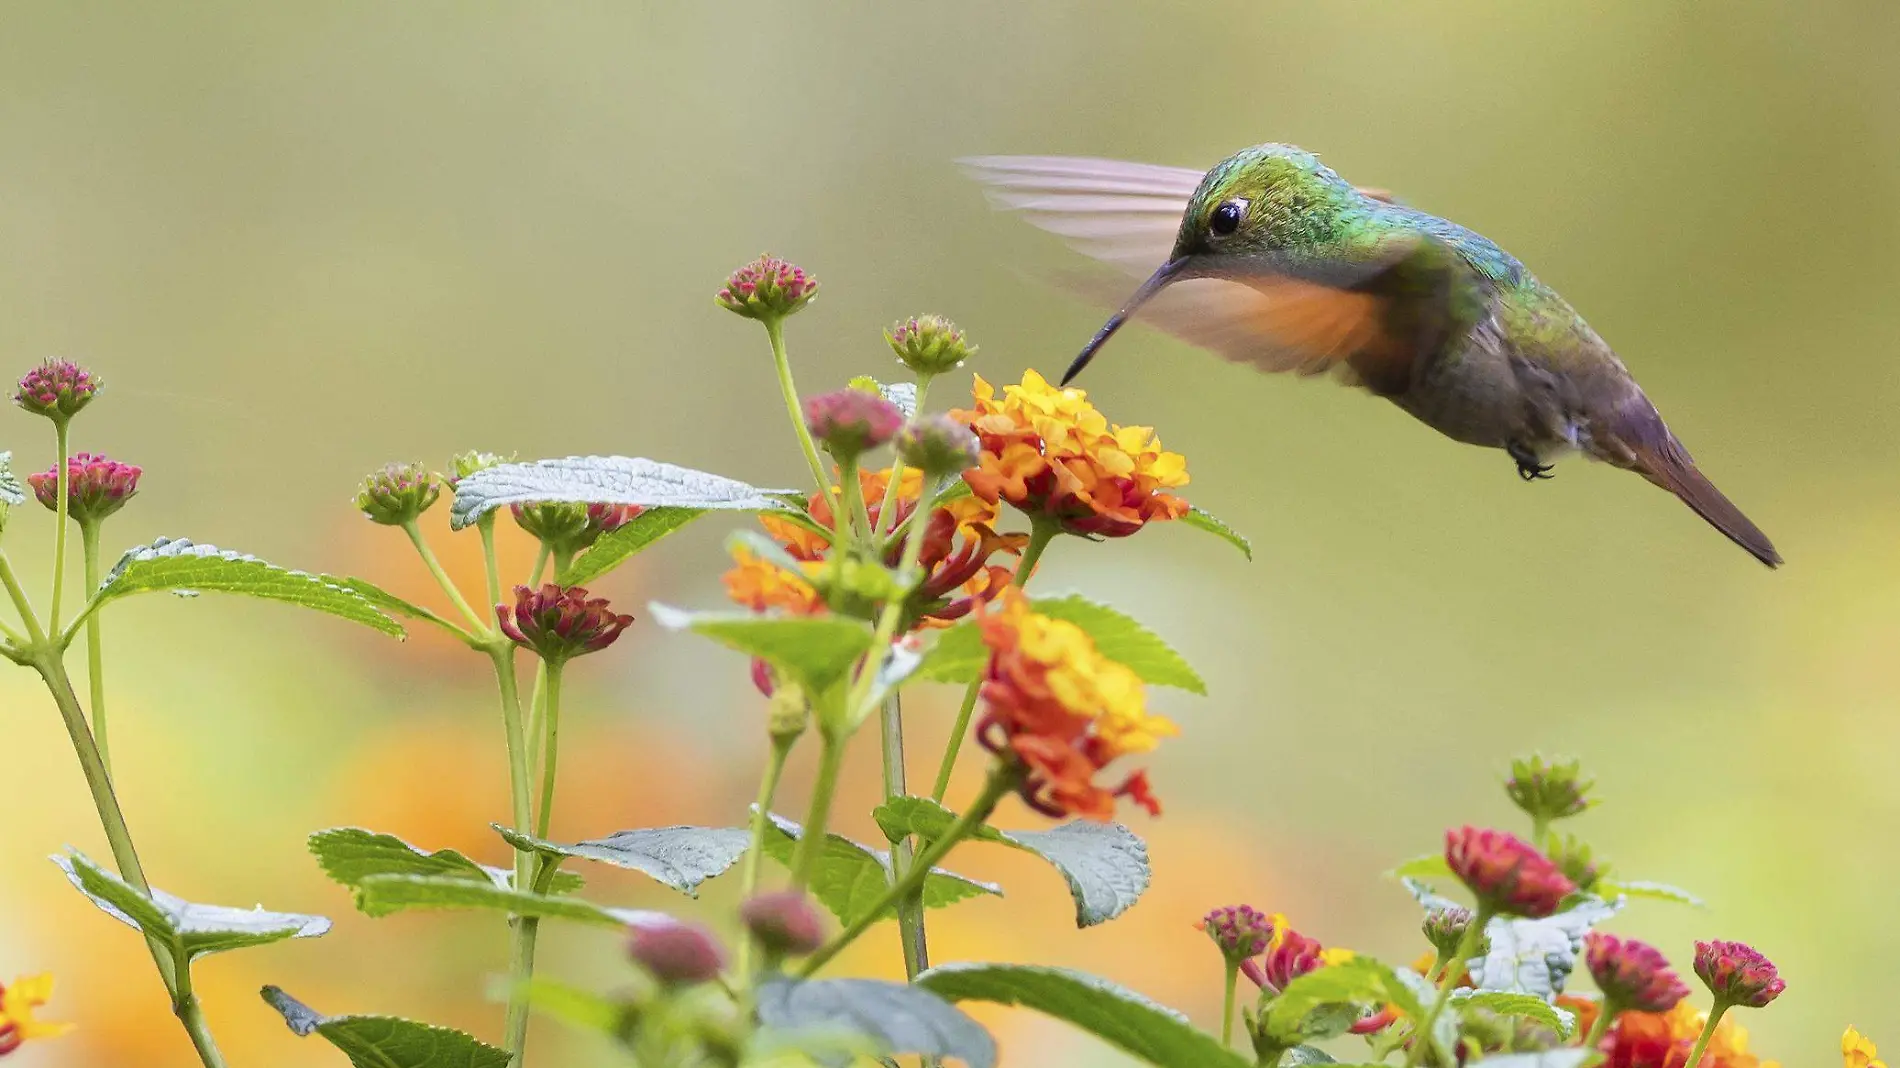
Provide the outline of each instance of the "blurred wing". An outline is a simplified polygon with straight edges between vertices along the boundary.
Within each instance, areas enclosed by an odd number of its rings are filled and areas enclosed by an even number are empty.
[[[1475,322],[1475,312],[1463,298],[1476,290],[1474,275],[1450,247],[1424,234],[1404,234],[1371,243],[1354,261],[1249,260],[1241,277],[1188,279],[1168,286],[1134,314],[1134,318],[1197,346],[1264,371],[1315,374],[1337,369],[1349,380],[1383,395],[1404,392],[1418,357],[1437,350],[1452,329]],[[1033,225],[1063,237],[1076,251],[1143,279],[1171,255],[1181,218],[1203,175],[1190,170],[1088,158],[1004,156],[960,160],[997,207],[1019,213]],[[1119,307],[1129,292],[1094,279],[1070,280],[1070,286],[1107,307]],[[1377,200],[1391,197],[1382,191],[1369,192]]]
[[[984,189],[993,206],[1018,213],[1032,225],[1062,237],[1078,252],[1113,266],[1134,278],[1145,278],[1169,256],[1187,206],[1204,173],[1194,170],[1089,158],[1044,156],[987,156],[957,161]]]

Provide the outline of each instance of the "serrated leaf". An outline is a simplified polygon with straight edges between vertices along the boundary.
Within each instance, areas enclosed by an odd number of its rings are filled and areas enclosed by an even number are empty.
[[[830,832],[810,886],[812,894],[847,927],[858,921],[884,896],[891,883],[891,855]],[[940,908],[978,895],[1002,896],[1000,886],[975,880],[936,867],[924,882],[922,897],[925,908]],[[791,866],[796,842],[804,831],[800,824],[775,814],[770,814],[765,854],[786,867]],[[879,917],[880,921],[895,917],[894,910]]]
[[[757,1013],[761,1024],[780,1029],[841,1028],[873,1038],[883,1053],[954,1057],[970,1068],[994,1068],[998,1056],[994,1039],[977,1022],[936,994],[914,986],[866,979],[802,980],[773,977],[761,983],[757,991]]]
[[[601,536],[594,545],[581,554],[569,568],[564,580],[570,585],[585,585],[608,573],[666,536],[705,514],[707,509],[687,507],[651,507],[618,528]]]
[[[1146,683],[1170,686],[1205,696],[1205,683],[1173,648],[1139,622],[1116,609],[1076,594],[1048,597],[1031,597],[1031,607],[1040,614],[1074,623],[1088,633],[1103,656],[1125,665]],[[989,651],[983,644],[979,624],[973,619],[940,631],[917,674],[918,678],[965,684],[978,678],[988,663]]]
[[[1009,845],[1038,856],[1056,868],[1068,884],[1075,905],[1077,926],[1085,928],[1111,920],[1131,908],[1146,890],[1152,877],[1145,843],[1129,829],[1119,823],[1078,820],[1045,831],[981,828],[972,838]],[[957,816],[930,798],[900,797],[881,804],[872,814],[886,834],[894,840],[916,834],[927,840],[942,836]]]
[[[1130,1054],[1162,1068],[1246,1068],[1253,1063],[1192,1026],[1184,1015],[1105,979],[1065,969],[1039,966],[979,963],[954,963],[938,966],[919,975],[916,984],[953,1002],[976,1001],[1024,1007],[1075,1026]]]
[[[400,638],[405,629],[360,593],[320,576],[278,567],[255,557],[181,539],[160,539],[148,546],[130,549],[105,577],[80,619],[106,604],[133,594],[161,591],[188,593],[214,591],[259,597],[305,607],[354,621]]]
[[[742,829],[677,826],[619,831],[605,837],[568,844],[557,843],[516,832],[499,824],[490,825],[510,844],[556,858],[582,858],[640,872],[690,897],[695,897],[700,884],[728,870],[749,848],[750,832]]]
[[[363,907],[360,887],[366,878],[378,875],[409,875],[456,878],[486,883],[504,889],[512,888],[514,871],[482,864],[451,848],[428,852],[393,836],[356,827],[329,828],[309,835],[308,846],[327,875],[335,881],[353,889],[358,909]],[[550,886],[550,893],[568,894],[584,885],[580,876],[559,872]]]
[[[573,457],[503,464],[474,473],[458,482],[450,515],[452,529],[465,527],[489,512],[512,504],[561,501],[666,508],[778,512],[791,509],[780,496],[796,491],[762,489],[726,477],[649,459],[614,456]]]
[[[12,453],[8,451],[0,451],[0,507],[12,506],[24,503],[26,499],[26,489],[12,471],[11,463]]]
[[[1266,1009],[1267,1028],[1277,1036],[1309,1038],[1331,1037],[1357,1018],[1359,1009],[1377,1009],[1389,1004],[1411,1020],[1423,1020],[1422,997],[1430,988],[1413,972],[1414,984],[1392,968],[1372,958],[1357,956],[1343,962],[1321,967],[1295,978]],[[1439,1028],[1438,1044],[1445,1047],[1447,1036]],[[1334,1011],[1343,1007],[1355,1010],[1344,1017]],[[1323,1020],[1326,1026],[1316,1029],[1310,1021]]]
[[[377,1016],[324,1016],[273,985],[261,989],[261,997],[282,1015],[290,1029],[302,1038],[316,1033],[345,1054],[356,1068],[507,1068],[511,1059],[506,1051],[486,1044],[461,1031],[395,1017]]]
[[[361,578],[320,575],[319,579],[336,585],[355,593],[385,613],[426,621],[459,633],[461,629],[433,611],[399,597]]]
[[[1387,874],[1391,877],[1405,879],[1444,878],[1453,876],[1451,870],[1442,853],[1425,855],[1403,862]]]
[[[1183,525],[1210,533],[1228,542],[1243,553],[1247,560],[1252,561],[1253,555],[1250,541],[1224,522],[1199,507],[1190,507],[1189,511],[1178,519]]]
[[[451,876],[371,875],[360,880],[359,907],[370,916],[383,916],[411,909],[485,909],[546,918],[559,918],[609,927],[641,926],[668,922],[664,914],[649,911],[612,908],[576,898],[539,894]]]
[[[1482,1009],[1499,1015],[1529,1018],[1556,1032],[1561,1039],[1570,1039],[1576,1023],[1574,1014],[1534,995],[1507,991],[1459,989],[1452,993],[1453,1003],[1463,1009]]]
[[[1592,898],[1545,919],[1497,918],[1487,925],[1486,932],[1491,947],[1485,956],[1470,963],[1470,972],[1477,988],[1523,993],[1549,1000],[1562,993],[1588,930],[1617,912],[1619,906]]]
[[[1605,898],[1624,897],[1664,901],[1686,905],[1697,908],[1707,908],[1706,901],[1688,891],[1671,885],[1653,881],[1604,879],[1596,887]]]
[[[192,903],[155,888],[149,897],[77,851],[49,858],[64,871],[68,879],[101,910],[169,948],[174,958],[186,962],[204,955],[291,939],[317,937],[327,933],[332,923],[325,917]]]
[[[1574,1047],[1563,1047],[1534,1052],[1493,1055],[1477,1061],[1469,1062],[1470,1068],[1482,1065],[1492,1068],[1580,1068],[1597,1055],[1597,1050]]]
[[[862,621],[836,616],[792,617],[726,612],[692,613],[654,602],[649,607],[655,621],[668,629],[693,631],[713,639],[737,651],[765,661],[793,675],[812,693],[822,692],[844,678],[870,646],[873,636],[870,626]]]

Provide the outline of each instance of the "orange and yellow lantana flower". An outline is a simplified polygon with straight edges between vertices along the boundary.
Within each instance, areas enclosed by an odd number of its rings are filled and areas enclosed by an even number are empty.
[[[18,978],[10,984],[0,985],[0,1055],[11,1053],[26,1041],[56,1037],[71,1031],[73,1024],[40,1021],[35,1018],[34,1010],[46,1004],[52,994],[53,976],[44,974]]]
[[[1117,757],[1153,750],[1161,738],[1179,733],[1172,721],[1147,713],[1143,683],[1129,667],[1103,656],[1089,635],[1075,624],[1036,613],[1027,598],[1013,586],[1000,591],[981,621],[983,639],[993,655],[981,692],[989,710],[978,730],[978,739],[992,752],[1007,753],[1021,762],[1027,774],[1020,791],[1027,803],[1048,815],[1107,819],[1112,815],[1116,797],[1126,795],[1155,815],[1160,810],[1143,773],[1137,772],[1112,789],[1096,785],[1095,776]]]
[[[1599,1048],[1605,1056],[1600,1068],[1686,1068],[1687,1058],[1708,1018],[1685,1000],[1667,1013],[1622,1012],[1606,1033]],[[1718,1025],[1699,1068],[1780,1068],[1775,1062],[1763,1061],[1748,1051],[1747,1033],[1730,1014]],[[1597,1000],[1565,995],[1558,998],[1558,1005],[1577,1014],[1577,1031],[1587,1033],[1601,1008]]]
[[[1851,1026],[1844,1031],[1842,1039],[1842,1049],[1844,1068],[1886,1068],[1884,1062],[1878,1059],[1876,1044]]]
[[[1130,535],[1151,521],[1176,519],[1188,511],[1187,502],[1166,492],[1189,482],[1184,457],[1164,450],[1152,428],[1114,426],[1087,400],[1084,390],[1054,387],[1033,370],[1026,372],[1020,385],[1005,386],[1001,398],[986,380],[976,377],[973,409],[952,413],[976,432],[983,448],[978,466],[965,473],[965,480],[977,497],[991,504],[1003,499],[1029,515],[1055,520],[1069,533],[1114,537]]]

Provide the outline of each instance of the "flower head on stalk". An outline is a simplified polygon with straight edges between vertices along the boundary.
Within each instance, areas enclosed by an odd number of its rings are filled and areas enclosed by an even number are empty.
[[[1620,1013],[1608,1027],[1597,1049],[1602,1056],[1601,1068],[1687,1068],[1688,1057],[1708,1018],[1686,998],[1666,1013],[1627,1011]],[[1781,1068],[1776,1062],[1762,1061],[1748,1049],[1748,1034],[1731,1015],[1722,1018],[1700,1063],[1700,1068]],[[1556,1005],[1576,1015],[1575,1032],[1587,1035],[1604,1007],[1593,999],[1568,994],[1557,997]]]
[[[614,613],[606,599],[589,599],[583,587],[563,587],[550,582],[537,591],[525,586],[515,586],[515,603],[495,606],[500,628],[509,639],[555,665],[573,657],[598,651],[612,644],[632,621],[632,616]]]
[[[1551,821],[1578,816],[1597,802],[1590,795],[1595,781],[1582,773],[1581,762],[1575,759],[1551,761],[1538,754],[1513,760],[1511,775],[1505,784],[1507,795],[1523,811],[1537,820]]]
[[[391,463],[366,477],[354,500],[355,506],[371,521],[381,525],[400,526],[414,521],[437,501],[441,490],[441,481],[423,465],[419,463]]]
[[[1606,1007],[1611,1010],[1625,1009],[1651,1013],[1667,1012],[1690,993],[1689,987],[1676,975],[1661,952],[1646,943],[1593,931],[1585,935],[1585,962],[1603,995]]]
[[[921,315],[899,322],[884,333],[888,342],[900,361],[918,375],[931,376],[952,370],[976,353],[978,347],[967,342],[962,330],[949,320],[937,315]]]
[[[1557,911],[1563,900],[1576,891],[1576,886],[1544,854],[1507,832],[1468,826],[1446,832],[1446,860],[1454,873],[1488,909],[1498,914],[1543,919]]]
[[[1284,913],[1264,917],[1248,909],[1252,922],[1248,930],[1261,933],[1256,949],[1239,962],[1240,972],[1268,995],[1278,996],[1294,980],[1320,968],[1345,963],[1356,956],[1350,949],[1324,947],[1320,942],[1293,929]],[[1370,1034],[1381,1030],[1396,1019],[1396,1011],[1387,1007],[1354,1022],[1350,1029],[1354,1034]],[[1212,934],[1214,914],[1210,914],[1208,931]],[[1226,944],[1217,936],[1216,941],[1226,949]]]
[[[10,1053],[28,1041],[57,1037],[72,1030],[73,1024],[44,1022],[36,1018],[35,1011],[50,1000],[54,977],[45,973],[18,978],[8,984],[0,984],[0,1057]]]
[[[1117,797],[1127,797],[1156,816],[1161,808],[1142,771],[1109,788],[1098,784],[1095,778],[1118,757],[1153,750],[1161,738],[1179,733],[1172,721],[1147,713],[1143,684],[1131,669],[1102,655],[1089,635],[1075,624],[1037,614],[1021,591],[1009,586],[999,593],[981,618],[982,637],[992,656],[980,691],[988,709],[976,729],[978,739],[989,751],[1019,763],[1025,776],[1018,792],[1031,807],[1053,817],[1075,816],[1103,820],[1112,817]]]
[[[761,894],[748,899],[740,908],[741,920],[752,937],[772,956],[803,956],[816,951],[824,943],[824,927],[822,919],[805,894],[795,889]]]
[[[101,520],[118,511],[137,491],[142,468],[111,460],[103,455],[80,453],[67,458],[67,512],[79,523]],[[27,476],[27,481],[39,502],[49,510],[58,510],[58,472],[55,468]]]
[[[618,529],[642,513],[645,508],[636,505],[572,502],[537,502],[511,504],[511,514],[518,526],[553,551],[573,553],[592,546],[603,535]]]
[[[24,410],[63,423],[89,404],[103,387],[103,380],[73,362],[64,360],[48,360],[19,379],[13,400]]]
[[[725,966],[725,952],[711,932],[699,925],[667,918],[663,921],[633,927],[628,944],[629,956],[664,987],[684,987],[714,981]]]
[[[878,448],[891,441],[903,424],[904,418],[897,406],[876,391],[848,387],[807,398],[803,405],[809,432],[822,447],[841,462],[852,461],[868,450]]]
[[[1701,941],[1696,944],[1694,970],[1715,996],[1718,1004],[1757,1008],[1765,1007],[1785,990],[1786,984],[1771,961],[1758,951],[1743,943],[1730,941]]]
[[[735,270],[715,296],[716,303],[742,317],[762,321],[776,320],[797,312],[814,298],[819,287],[817,280],[795,265],[763,253],[759,258]]]
[[[1120,538],[1137,532],[1148,522],[1178,518],[1189,510],[1185,500],[1166,492],[1189,482],[1183,456],[1165,451],[1151,428],[1114,426],[1087,401],[1084,390],[1053,387],[1036,372],[1027,371],[1020,385],[1006,386],[1000,399],[989,382],[977,376],[972,409],[954,413],[975,431],[983,448],[978,465],[963,476],[976,496],[988,502],[1006,501],[1030,516],[1056,521],[1068,533]]]

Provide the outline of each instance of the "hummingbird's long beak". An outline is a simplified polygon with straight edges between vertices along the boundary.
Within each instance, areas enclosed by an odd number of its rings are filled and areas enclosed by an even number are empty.
[[[1111,336],[1117,332],[1131,315],[1177,277],[1190,261],[1184,256],[1169,260],[1160,266],[1125,303],[1095,334],[1065,372],[1059,385],[1066,386],[1085,368]]]

